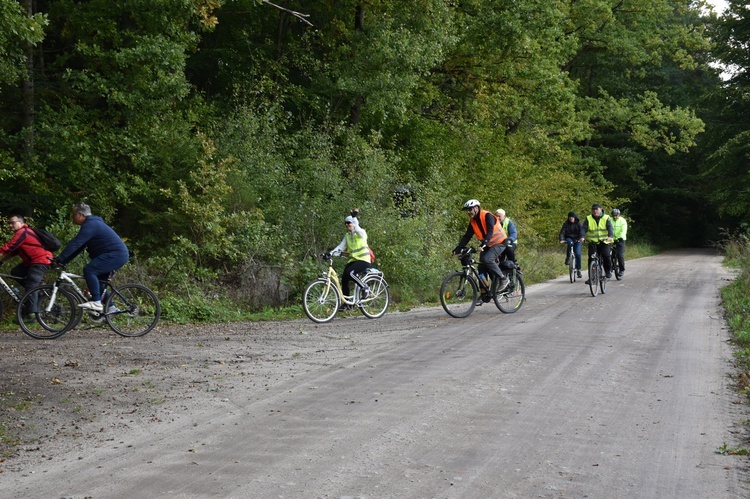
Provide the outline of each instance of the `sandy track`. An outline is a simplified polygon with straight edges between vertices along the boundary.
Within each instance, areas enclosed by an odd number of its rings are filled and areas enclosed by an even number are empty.
[[[19,452],[0,463],[0,491],[4,497],[289,497],[688,497],[748,497],[748,458],[717,454],[718,447],[743,444],[740,421],[747,419],[730,383],[731,356],[717,290],[730,279],[719,257],[708,251],[680,251],[629,262],[625,281],[611,281],[607,294],[593,299],[584,283],[570,284],[566,277],[527,289],[528,301],[517,314],[503,315],[486,303],[466,319],[451,319],[439,308],[424,308],[371,321],[353,313],[322,326],[305,320],[277,323],[250,323],[161,328],[140,339],[123,339],[103,330],[75,331],[49,343],[25,339],[20,332],[0,335],[2,408],[25,442]]]

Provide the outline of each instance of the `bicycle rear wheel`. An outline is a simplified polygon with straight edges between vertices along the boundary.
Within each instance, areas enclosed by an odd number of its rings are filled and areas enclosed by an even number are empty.
[[[77,306],[78,302],[72,294],[61,288],[56,288],[52,285],[43,285],[31,289],[22,296],[17,308],[17,321],[24,332],[35,339],[53,339],[59,337],[74,326],[79,310]],[[36,296],[36,312],[26,312],[33,309],[32,300]]]
[[[441,286],[440,295],[441,304],[445,311],[451,316],[457,318],[464,318],[471,314],[475,307],[478,296],[478,291],[477,284],[473,278],[460,271],[456,271],[445,278]]]
[[[515,270],[508,275],[510,282],[508,286],[502,291],[494,295],[493,299],[498,309],[502,312],[507,314],[515,312],[521,308],[525,300],[525,285],[521,275]]]
[[[389,294],[388,285],[382,275],[368,275],[362,280],[370,288],[370,293],[367,298],[361,300],[359,306],[362,314],[371,319],[378,318],[384,315],[389,305]],[[361,292],[360,288],[356,289]]]
[[[324,323],[328,322],[334,318],[339,308],[341,300],[339,294],[334,288],[331,282],[326,279],[317,279],[308,285],[304,293],[303,300],[303,307],[307,316],[316,323]]]
[[[591,294],[595,297],[599,294],[600,270],[596,260],[593,260],[589,262],[588,275],[589,278],[588,282]]]
[[[155,293],[145,286],[140,284],[131,283],[115,288],[110,288],[109,296],[104,305],[104,312],[105,318],[110,327],[118,334],[125,337],[137,337],[145,335],[155,327],[160,317],[161,311],[159,300]]]

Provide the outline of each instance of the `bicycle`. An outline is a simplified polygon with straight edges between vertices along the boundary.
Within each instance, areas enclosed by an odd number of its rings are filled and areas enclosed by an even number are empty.
[[[21,327],[27,334],[36,339],[53,339],[78,326],[84,315],[84,310],[78,305],[89,300],[84,291],[76,284],[75,279],[84,279],[82,275],[67,272],[64,266],[58,264],[55,268],[61,271],[59,277],[51,284],[42,285],[31,289],[22,297],[18,309],[18,320]],[[130,283],[117,287],[111,282],[113,271],[108,278],[102,282],[103,312],[87,311],[88,317],[97,324],[106,322],[115,333],[125,337],[137,337],[145,335],[153,329],[159,321],[161,310],[158,298],[154,292],[142,284]],[[35,321],[31,321],[24,317],[21,311],[24,304],[35,291],[39,294]]]
[[[511,261],[499,262],[504,266],[509,283],[506,288],[498,292],[494,291],[498,284],[496,279],[488,280],[480,279],[476,266],[476,262],[471,255],[477,251],[472,247],[462,248],[458,256],[464,268],[448,275],[441,284],[440,295],[441,305],[450,316],[457,318],[464,318],[470,315],[477,305],[479,299],[485,303],[493,300],[497,308],[504,313],[513,313],[520,309],[525,300],[525,289],[521,269]]]
[[[602,295],[606,293],[607,280],[599,254],[597,250],[597,243],[593,243],[589,242],[589,252],[591,252],[591,247],[594,246],[594,250],[589,260],[588,273],[589,278],[587,282],[589,286],[592,296],[596,297],[599,293],[600,288]]]
[[[569,277],[571,283],[575,283],[577,278],[577,271],[575,267],[576,263],[576,259],[574,251],[574,247],[575,241],[568,245],[567,257],[566,259],[568,263],[569,271]],[[568,244],[567,241],[561,241],[561,244]]]
[[[612,270],[617,280],[622,280],[623,273],[619,264],[619,259],[617,253],[617,248],[615,244],[610,245],[612,266]]]
[[[364,284],[369,287],[369,293],[365,296],[362,288],[354,281],[354,293],[350,296],[344,296],[338,275],[333,266],[333,258],[340,255],[334,255],[326,253],[319,256],[328,263],[328,268],[321,276],[310,283],[305,290],[303,298],[303,307],[307,316],[316,323],[325,323],[331,321],[343,305],[358,307],[364,316],[371,319],[381,318],[385,313],[390,303],[389,286],[385,279],[382,271],[373,267],[369,268],[361,279]]]

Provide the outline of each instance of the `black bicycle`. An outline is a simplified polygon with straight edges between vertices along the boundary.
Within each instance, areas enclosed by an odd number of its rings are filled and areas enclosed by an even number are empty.
[[[618,258],[616,244],[610,245],[612,266],[612,270],[615,276],[618,281],[622,279],[623,273],[621,268],[619,264],[619,260]]]
[[[462,248],[458,256],[463,268],[448,275],[441,284],[440,296],[441,304],[446,312],[451,316],[457,318],[463,318],[469,316],[480,301],[487,304],[491,299],[502,313],[513,313],[520,309],[525,299],[525,289],[521,269],[510,261],[499,262],[509,280],[509,285],[497,292],[498,279],[481,278],[472,255],[477,252],[473,247]]]
[[[589,286],[592,296],[596,297],[599,293],[600,289],[602,294],[606,293],[607,280],[601,259],[597,250],[597,243],[589,243],[589,251],[591,254],[593,246],[593,253],[589,259],[588,276],[589,278],[587,282]]]

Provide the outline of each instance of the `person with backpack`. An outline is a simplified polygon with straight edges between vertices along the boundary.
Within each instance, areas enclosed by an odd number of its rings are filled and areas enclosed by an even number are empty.
[[[480,263],[490,272],[500,279],[496,291],[501,291],[507,287],[510,281],[503,273],[498,263],[498,259],[506,249],[507,236],[495,214],[481,209],[479,201],[475,199],[471,199],[464,204],[463,208],[469,216],[470,220],[467,230],[459,242],[458,246],[453,250],[453,254],[459,254],[474,235],[480,242],[481,248]]]
[[[21,258],[21,263],[15,266],[10,272],[18,281],[26,291],[41,284],[45,274],[49,268],[52,258],[52,252],[46,249],[33,229],[26,224],[23,216],[14,215],[9,218],[8,222],[14,232],[13,237],[0,248],[0,264],[17,255]],[[22,311],[24,315],[36,313],[36,296],[29,300],[29,309]]]
[[[91,297],[90,301],[79,304],[78,307],[99,312],[103,310],[100,281],[107,279],[111,272],[119,269],[129,261],[129,250],[119,235],[98,216],[93,216],[89,205],[82,203],[74,204],[72,215],[73,223],[80,226],[79,232],[64,248],[55,261],[63,265],[72,260],[86,248],[90,258],[89,263],[84,266],[83,272]]]

